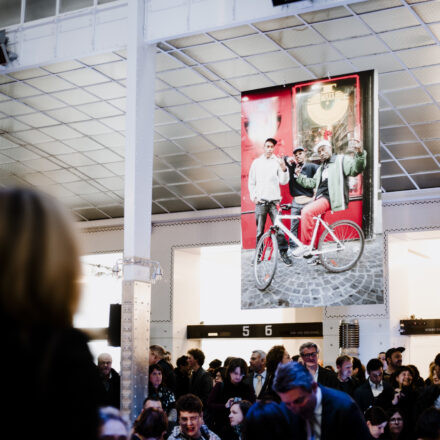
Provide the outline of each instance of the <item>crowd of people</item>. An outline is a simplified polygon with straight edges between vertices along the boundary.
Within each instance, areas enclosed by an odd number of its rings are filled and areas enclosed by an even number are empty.
[[[289,439],[354,439],[423,440],[440,439],[440,354],[436,356],[430,367],[429,376],[424,381],[415,365],[402,365],[403,347],[391,348],[372,359],[364,366],[358,358],[342,355],[335,360],[336,369],[329,365],[323,366],[319,354],[319,347],[310,341],[301,345],[298,355],[290,356],[284,346],[276,345],[266,353],[261,350],[252,351],[249,362],[237,357],[229,357],[223,361],[214,358],[204,370],[205,356],[200,349],[194,348],[178,358],[176,369],[171,365],[170,354],[158,344],[150,346],[150,361],[156,362],[149,367],[149,391],[142,411],[131,429],[131,440],[158,439],[244,440]],[[102,381],[106,380],[100,367]]]

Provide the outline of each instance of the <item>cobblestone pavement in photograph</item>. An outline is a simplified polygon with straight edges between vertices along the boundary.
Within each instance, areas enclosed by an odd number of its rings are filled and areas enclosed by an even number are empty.
[[[242,309],[325,306],[333,306],[371,304],[383,304],[383,251],[382,236],[378,236],[374,240],[366,241],[363,254],[356,266],[346,272],[338,273],[330,273],[321,264],[313,265],[307,264],[307,260],[303,258],[292,258],[294,264],[288,268],[279,257],[275,276],[271,284],[265,291],[261,291],[256,288],[251,261],[254,255],[254,250],[242,250],[242,260],[241,305]]]

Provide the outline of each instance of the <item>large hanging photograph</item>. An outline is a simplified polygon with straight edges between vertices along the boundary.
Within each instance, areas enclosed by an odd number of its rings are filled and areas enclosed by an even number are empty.
[[[373,71],[367,71],[242,93],[242,188],[241,192],[242,270],[242,309],[290,307],[337,306],[372,304],[383,304],[383,249],[381,229],[381,209],[374,183],[378,177],[378,149],[376,131],[377,111]]]

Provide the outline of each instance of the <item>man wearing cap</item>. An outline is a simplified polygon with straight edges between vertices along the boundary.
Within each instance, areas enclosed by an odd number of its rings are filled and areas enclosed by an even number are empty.
[[[312,178],[308,177],[303,173],[299,173],[296,177],[297,182],[305,188],[315,188],[315,196],[313,202],[309,203],[301,212],[301,241],[303,245],[298,247],[292,251],[292,255],[296,257],[307,256],[311,249],[311,240],[314,226],[313,217],[319,215],[323,214],[330,209],[334,212],[345,210],[348,206],[349,194],[348,177],[351,176],[355,177],[365,169],[366,165],[366,152],[358,141],[354,147],[354,156],[332,154],[332,146],[328,140],[322,140],[314,147],[321,159],[321,164],[316,173]]]
[[[300,215],[303,208],[313,200],[314,192],[312,188],[306,188],[298,184],[295,177],[297,173],[302,173],[308,177],[312,178],[315,174],[319,167],[315,164],[306,162],[306,154],[305,150],[302,146],[298,146],[293,151],[294,157],[285,157],[284,159],[289,172],[289,187],[290,193],[293,198],[292,203],[291,215]],[[294,236],[298,237],[299,218],[296,218],[291,220],[291,231]],[[289,245],[292,250],[298,245],[291,240],[289,240]]]
[[[390,348],[386,353],[387,368],[384,372],[384,379],[388,381],[391,375],[398,367],[402,366],[402,352],[406,349],[403,347],[398,347],[396,348]]]
[[[248,186],[250,198],[256,205],[255,212],[257,229],[256,246],[264,232],[267,215],[269,215],[273,224],[278,213],[276,205],[281,199],[280,185],[284,185],[288,183],[289,179],[289,173],[286,165],[283,159],[275,155],[274,152],[277,141],[272,138],[267,138],[263,146],[264,151],[262,155],[253,161],[250,169],[248,181]],[[291,266],[293,262],[287,254],[288,244],[284,234],[279,232],[277,235],[277,241],[281,258],[286,265]]]

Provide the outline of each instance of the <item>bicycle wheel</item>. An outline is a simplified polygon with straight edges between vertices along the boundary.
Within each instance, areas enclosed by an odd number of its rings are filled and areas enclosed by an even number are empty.
[[[267,231],[260,239],[256,248],[254,259],[254,274],[257,287],[260,290],[264,290],[269,286],[273,279],[277,266],[278,248],[278,244],[275,233],[271,231]]]
[[[355,265],[362,255],[364,247],[364,235],[360,227],[354,222],[347,220],[341,220],[329,226],[331,233],[326,229],[321,236],[318,245],[318,250],[323,253],[319,254],[320,260],[323,266],[328,270],[332,272],[342,272],[350,269]]]

